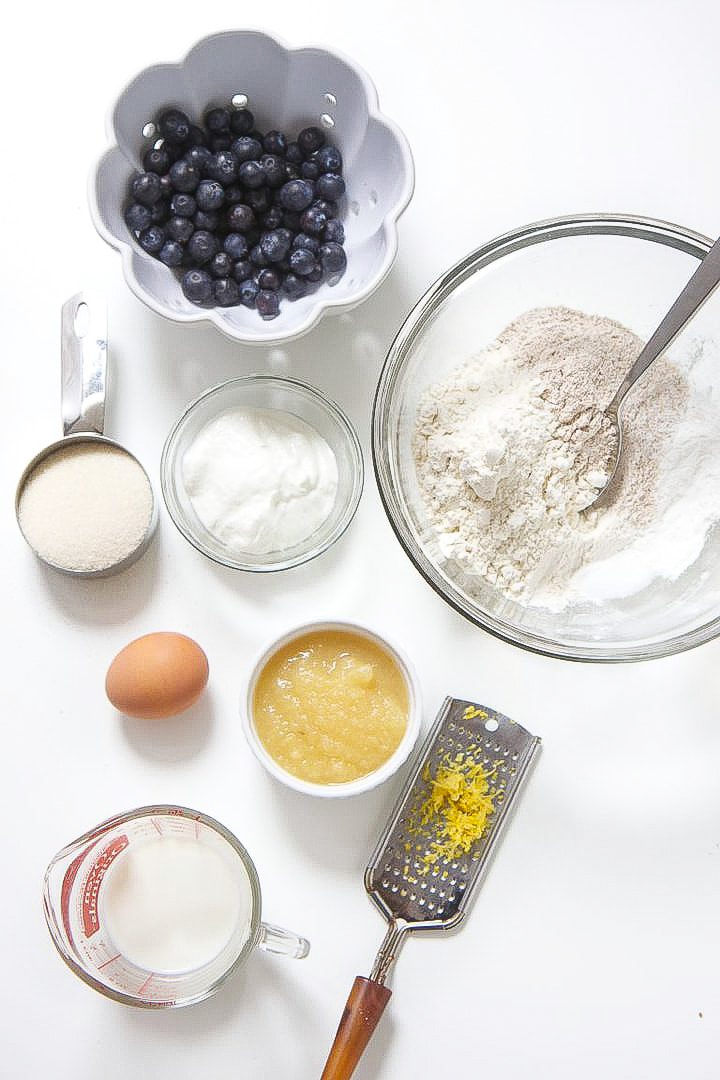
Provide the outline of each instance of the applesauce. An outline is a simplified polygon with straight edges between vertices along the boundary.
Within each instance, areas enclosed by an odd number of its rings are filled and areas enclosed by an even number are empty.
[[[408,726],[410,697],[405,675],[392,655],[377,642],[353,630],[323,629],[305,632],[280,648],[267,661],[257,677],[252,700],[253,722],[261,744],[278,765],[300,779],[319,784],[345,783],[364,777],[384,764],[398,748]]]

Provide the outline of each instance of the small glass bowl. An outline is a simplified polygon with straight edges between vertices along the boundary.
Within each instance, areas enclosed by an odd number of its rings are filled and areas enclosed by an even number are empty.
[[[168,511],[176,527],[195,548],[214,561],[230,568],[254,572],[267,572],[288,569],[310,560],[329,548],[347,529],[355,513],[362,493],[364,474],[362,453],[356,433],[349,420],[337,405],[316,389],[297,380],[260,374],[255,374],[226,381],[207,390],[189,405],[171,430],[164,447],[161,462],[161,488]],[[294,546],[265,554],[238,554],[227,549],[198,519],[184,485],[182,467],[184,455],[202,428],[219,414],[236,407],[262,408],[289,413],[309,424],[325,439],[335,455],[338,469],[338,487],[334,506],[329,516],[316,531]]]

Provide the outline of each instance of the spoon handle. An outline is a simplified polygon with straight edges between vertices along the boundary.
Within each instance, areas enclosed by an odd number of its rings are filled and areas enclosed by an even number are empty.
[[[720,238],[710,249],[650,338],[620,385],[606,412],[616,416],[626,394],[654,361],[663,353],[691,319],[720,282]]]

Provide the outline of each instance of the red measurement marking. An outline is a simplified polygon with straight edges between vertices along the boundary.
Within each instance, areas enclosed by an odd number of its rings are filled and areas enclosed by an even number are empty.
[[[197,818],[194,822],[194,831],[196,840],[199,839],[199,824],[197,820]]]
[[[139,988],[137,992],[138,996],[139,995],[143,994],[146,989],[148,985],[154,977],[154,973],[151,973],[145,981]]]
[[[162,831],[155,819],[151,819],[152,824],[157,831],[159,835],[163,835]]]
[[[78,855],[68,867],[64,876],[61,888],[61,915],[63,926],[68,937],[70,944],[74,949],[74,943],[69,914],[70,898],[72,887],[82,864],[87,854],[92,848],[92,843]]]
[[[84,884],[81,905],[83,927],[86,937],[90,937],[99,930],[98,899],[99,890],[106,872],[116,857],[129,845],[128,836],[124,834],[117,837],[106,846],[97,857]]]
[[[101,964],[97,965],[97,970],[101,970],[119,958],[120,958],[121,954],[119,953],[105,961]]]

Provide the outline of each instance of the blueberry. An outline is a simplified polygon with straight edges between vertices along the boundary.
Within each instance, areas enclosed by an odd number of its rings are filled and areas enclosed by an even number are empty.
[[[342,244],[345,238],[345,232],[344,227],[341,221],[337,219],[330,219],[324,229],[323,237],[325,242],[334,242]]]
[[[244,259],[247,254],[248,248],[246,240],[244,236],[237,232],[230,232],[225,237],[223,241],[223,251],[229,255],[234,260]]]
[[[260,268],[264,268],[268,266],[270,260],[267,259],[263,252],[260,244],[256,244],[250,251],[250,259],[255,266]]]
[[[288,146],[287,137],[281,131],[272,130],[265,135],[263,142],[263,146],[267,154],[285,156]]]
[[[315,187],[316,195],[323,199],[332,200],[337,200],[344,194],[346,185],[344,179],[339,175],[332,173],[324,173],[317,181]]]
[[[168,171],[172,163],[169,154],[163,146],[147,150],[143,158],[143,164],[145,171],[163,175]]]
[[[311,273],[316,265],[316,261],[312,253],[305,249],[299,249],[292,251],[289,258],[290,270],[298,276],[304,277]]]
[[[240,299],[240,291],[236,282],[231,278],[226,277],[215,280],[214,287],[214,295],[216,303],[221,306],[226,307],[237,305]]]
[[[257,215],[261,214],[265,212],[270,208],[272,200],[270,192],[264,187],[246,191],[245,201]]]
[[[225,195],[223,187],[217,180],[212,180],[206,179],[199,182],[195,196],[199,210],[212,211],[219,209],[223,204],[225,200]]]
[[[279,193],[279,203],[285,209],[290,211],[299,212],[309,207],[313,200],[314,195],[313,186],[309,181],[297,179],[284,184]]]
[[[183,292],[187,299],[197,304],[209,304],[214,297],[213,282],[210,276],[206,271],[199,269],[190,269],[183,274],[182,283]]]
[[[162,197],[169,199],[174,192],[174,190],[169,173],[160,177],[160,180]]]
[[[194,192],[200,181],[200,173],[196,166],[185,160],[181,159],[172,165],[168,175],[175,191],[190,193]]]
[[[160,178],[155,172],[144,172],[133,177],[130,187],[131,194],[135,201],[147,207],[154,205],[162,197],[162,186]]]
[[[292,249],[297,250],[299,249],[308,251],[313,255],[317,253],[321,242],[315,237],[309,236],[303,233],[298,233],[294,238],[292,244]]]
[[[240,303],[249,308],[255,308],[256,300],[258,293],[258,287],[254,280],[249,279],[243,281],[239,287],[239,295]]]
[[[321,171],[318,165],[313,161],[302,162],[300,169],[300,174],[303,179],[315,181],[320,177]]]
[[[236,282],[241,283],[252,277],[255,273],[256,269],[249,259],[240,259],[235,263],[232,274]]]
[[[234,109],[230,115],[230,129],[233,134],[237,136],[248,134],[254,127],[254,117],[252,113],[249,109]]]
[[[187,144],[172,144],[168,142],[164,142],[163,147],[166,151],[169,157],[171,165],[182,158],[185,154],[187,150]]]
[[[260,290],[272,290],[276,291],[281,288],[282,281],[280,273],[276,270],[272,269],[264,269],[259,272],[257,280]]]
[[[248,189],[257,189],[264,185],[266,180],[265,173],[261,164],[256,160],[243,162],[238,169],[238,177],[241,183]]]
[[[170,205],[167,199],[162,198],[151,208],[152,223],[153,225],[164,224],[170,216]]]
[[[339,174],[342,170],[343,161],[340,151],[334,146],[327,144],[320,148],[313,156],[313,161],[317,163],[322,173],[334,173]]]
[[[234,261],[230,255],[223,251],[221,251],[214,256],[209,264],[210,272],[214,277],[219,278],[229,277],[233,271]]]
[[[252,160],[257,160],[263,155],[263,147],[259,141],[248,135],[244,135],[236,139],[232,144],[232,151],[236,158],[239,164]]]
[[[304,233],[317,236],[321,235],[328,221],[328,215],[323,209],[313,206],[303,212],[301,219],[301,228]]]
[[[232,206],[229,210],[226,217],[228,228],[233,232],[245,232],[255,224],[255,216],[251,208],[247,204],[239,203]]]
[[[181,243],[171,239],[165,242],[159,252],[158,257],[166,266],[173,267],[178,266],[183,260],[184,249]]]
[[[257,294],[256,299],[256,308],[263,318],[268,319],[276,317],[279,313],[279,299],[276,291],[264,289],[260,289]]]
[[[139,231],[148,228],[152,223],[152,213],[149,207],[141,205],[140,203],[131,203],[126,209],[124,213],[124,217],[127,227],[133,231]]]
[[[329,242],[321,245],[318,255],[321,262],[322,267],[326,274],[342,274],[346,268],[347,262],[346,254],[341,244],[334,242]]]
[[[283,259],[288,253],[292,239],[292,235],[289,230],[279,229],[274,229],[264,234],[260,242],[260,248],[264,257],[270,262],[278,262]]]
[[[303,158],[303,153],[298,143],[296,142],[290,142],[288,145],[285,156],[288,163],[298,165],[302,164]]]
[[[219,215],[215,212],[210,212],[198,210],[193,219],[196,229],[213,232],[219,227]]]
[[[286,179],[286,169],[285,164],[282,158],[274,154],[265,154],[259,159],[264,172],[266,181],[269,187],[274,188],[282,186]]]
[[[170,238],[184,244],[188,241],[195,231],[195,227],[193,223],[189,218],[176,216],[170,218],[166,226],[166,232]]]
[[[285,177],[286,181],[301,179],[301,166],[296,165],[293,163],[287,163],[285,167]]]
[[[208,144],[208,141],[206,133],[199,125],[191,124],[187,141],[187,145],[191,147],[200,147],[207,148]]]
[[[249,249],[250,249],[259,243],[262,235],[262,231],[256,224],[244,233]]]
[[[225,185],[231,185],[237,178],[238,173],[237,171],[238,165],[237,158],[231,150],[222,150],[213,155],[207,167],[207,172],[209,177]]]
[[[184,156],[185,160],[194,166],[202,176],[206,175],[209,164],[213,158],[212,152],[205,145],[195,145],[190,148]]]
[[[329,219],[337,216],[338,212],[337,204],[333,201],[320,198],[316,198],[312,204],[313,207],[323,211]]]
[[[262,216],[261,221],[265,229],[275,229],[282,225],[283,217],[283,212],[279,206],[273,206]]]
[[[193,196],[185,193],[176,193],[171,197],[170,206],[173,216],[192,218],[196,212],[198,204]]]
[[[311,126],[302,130],[299,134],[297,140],[299,146],[303,154],[306,158],[323,146],[326,140],[323,131],[317,127]]]
[[[165,232],[160,226],[152,225],[140,233],[138,239],[140,246],[147,252],[154,255],[158,253],[164,245],[166,237]]]
[[[285,277],[282,286],[282,290],[289,300],[296,300],[307,294],[307,286],[305,281],[292,273],[288,273]]]
[[[217,238],[210,232],[203,230],[196,230],[188,242],[187,247],[188,256],[195,265],[203,265],[209,262],[218,251],[219,247]]]
[[[320,264],[316,264],[315,268],[307,275],[305,280],[309,283],[316,284],[322,281],[324,276],[324,272],[322,267]]]
[[[224,190],[225,194],[225,205],[229,207],[244,201],[245,194],[242,186],[238,183],[228,185]]]
[[[212,134],[221,134],[229,132],[231,115],[229,110],[224,107],[216,107],[207,111],[204,116],[204,123],[207,130]]]
[[[157,128],[159,133],[167,143],[176,145],[184,143],[188,139],[190,132],[190,122],[188,116],[178,108],[169,108],[159,115],[157,122]]]

